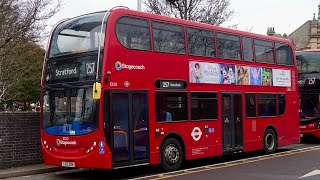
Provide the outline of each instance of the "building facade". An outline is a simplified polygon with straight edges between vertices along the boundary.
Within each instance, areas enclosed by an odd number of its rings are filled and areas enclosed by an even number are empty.
[[[276,34],[273,27],[269,28],[268,27],[267,35],[272,36],[287,38],[291,40],[295,44],[296,50],[316,49],[320,49],[320,4],[318,7],[318,15],[317,19],[315,14],[313,15],[313,19],[307,21],[298,28],[295,30],[288,36],[286,34],[282,35],[280,34]]]

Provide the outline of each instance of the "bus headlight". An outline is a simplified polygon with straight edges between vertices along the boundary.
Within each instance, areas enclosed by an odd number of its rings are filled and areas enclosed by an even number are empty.
[[[52,149],[49,145],[46,140],[43,140],[43,144],[46,149],[50,151],[52,151]]]
[[[93,151],[94,151],[95,147],[97,146],[97,142],[95,140],[93,143],[89,143],[86,147],[85,149],[85,153],[87,154]]]

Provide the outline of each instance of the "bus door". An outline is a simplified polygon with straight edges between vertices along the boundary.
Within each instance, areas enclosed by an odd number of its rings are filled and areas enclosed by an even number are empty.
[[[137,164],[149,162],[149,153],[148,118],[148,108],[147,93],[143,92],[111,92],[110,105],[111,133],[112,139],[111,143],[112,147],[112,152],[113,160],[115,167]]]
[[[226,153],[231,153],[241,151],[243,151],[243,131],[242,110],[242,98],[241,93],[222,93],[222,113],[223,131],[222,129],[223,137],[223,152]]]

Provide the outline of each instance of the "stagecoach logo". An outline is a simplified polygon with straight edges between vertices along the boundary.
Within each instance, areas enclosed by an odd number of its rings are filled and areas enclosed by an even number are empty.
[[[199,127],[195,127],[192,132],[191,134],[192,138],[196,141],[199,141],[202,135],[202,133]]]
[[[145,66],[143,65],[129,65],[122,63],[118,61],[115,63],[115,66],[116,70],[120,71],[120,70],[124,69],[133,70],[145,70]]]
[[[58,139],[56,141],[57,146],[64,145],[76,145],[77,144],[75,140],[73,141],[66,141]]]

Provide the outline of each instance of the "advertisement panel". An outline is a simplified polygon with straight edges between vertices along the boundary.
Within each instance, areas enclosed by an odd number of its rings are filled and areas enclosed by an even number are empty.
[[[190,83],[204,83],[219,84],[219,75],[220,73],[219,69],[219,65],[214,63],[210,63],[196,62],[191,61],[190,63],[189,61],[189,73]]]
[[[291,74],[290,70],[274,69],[272,70],[273,76],[273,86],[290,87],[291,87]]]

